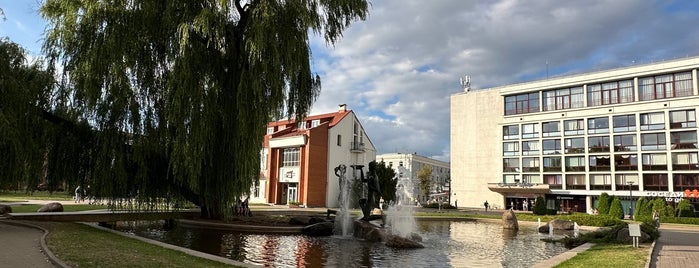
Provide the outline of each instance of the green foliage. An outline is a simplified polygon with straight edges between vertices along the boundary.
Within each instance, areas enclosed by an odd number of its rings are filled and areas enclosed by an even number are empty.
[[[600,195],[597,206],[598,214],[605,215],[609,214],[609,210],[611,205],[611,201],[609,195],[605,192],[604,192]]]
[[[439,203],[430,203],[425,205],[424,204],[423,208],[429,208],[438,209],[439,207]],[[444,202],[443,202],[441,206],[441,209],[454,209],[457,208],[448,203]]]
[[[428,165],[424,165],[422,169],[418,171],[417,177],[418,177],[419,188],[421,192],[424,197],[429,197],[430,191],[432,172],[432,168]]]
[[[32,187],[43,177],[51,179],[48,184],[90,185],[95,197],[114,201],[136,196],[138,204],[175,203],[186,199],[201,207],[203,217],[222,218],[237,198],[248,193],[259,176],[260,151],[266,124],[273,119],[289,118],[304,119],[321,90],[320,77],[311,72],[309,31],[322,36],[329,45],[335,44],[352,21],[367,18],[369,3],[364,0],[321,1],[313,0],[300,2],[276,0],[225,1],[203,0],[177,1],[78,1],[46,0],[39,10],[48,23],[44,46],[50,72],[21,64],[21,50],[2,42],[0,50],[10,53],[11,57],[0,56],[0,81],[13,83],[0,85],[0,122],[0,178],[10,178]],[[54,76],[61,79],[54,84],[50,71],[63,70]]]
[[[609,211],[608,213],[610,217],[614,218],[623,219],[624,217],[624,212],[623,207],[620,200],[615,196],[612,200]]]
[[[544,197],[540,196],[538,196],[535,201],[535,204],[533,208],[532,207],[533,214],[538,215],[546,215],[547,213],[546,203]]]
[[[376,175],[380,185],[381,195],[387,205],[391,201],[397,201],[395,196],[396,190],[397,180],[395,171],[392,168],[388,167],[384,161],[382,161],[377,164]]]
[[[685,198],[680,201],[678,205],[678,211],[677,216],[680,217],[694,217],[694,210],[691,204],[688,199]]]
[[[661,222],[664,223],[673,223],[686,224],[699,225],[699,218],[693,217],[674,217],[676,218],[668,217],[661,217]]]
[[[659,212],[663,218],[674,217],[675,217],[675,213],[674,208],[672,205],[667,204],[667,202],[662,198],[656,198],[651,201],[651,205],[652,211],[659,211]]]
[[[574,213],[567,215],[562,215],[557,218],[561,219],[570,220],[576,222],[580,225],[590,226],[605,227],[618,225],[624,223],[619,218],[615,218],[608,215],[592,215],[585,213]]]
[[[638,198],[634,212],[634,219],[638,219],[643,217],[646,216],[650,217],[650,211],[646,208],[648,207],[647,203],[648,203],[646,199],[643,197],[639,197],[641,198]],[[647,215],[644,213],[648,212],[648,214]]]

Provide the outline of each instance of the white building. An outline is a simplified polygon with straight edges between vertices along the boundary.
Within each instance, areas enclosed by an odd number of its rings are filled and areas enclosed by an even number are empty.
[[[699,57],[683,59],[529,82],[481,90],[471,90],[451,96],[451,134],[452,190],[466,206],[482,207],[484,201],[501,208],[523,209],[523,202],[531,202],[536,196],[545,196],[549,208],[585,212],[593,208],[599,195],[604,192],[622,198],[626,212],[639,196],[692,196],[699,187],[699,167],[697,139],[696,111],[699,106],[697,79]]]
[[[413,189],[412,196],[422,203],[428,202],[431,198],[430,196],[425,196],[419,188],[418,173],[426,166],[430,166],[432,170],[430,193],[433,194],[432,199],[436,196],[446,198],[450,191],[450,163],[433,159],[413,153],[388,153],[375,156],[377,162],[383,161],[387,166],[393,168],[397,175],[402,178],[407,177],[411,178]]]

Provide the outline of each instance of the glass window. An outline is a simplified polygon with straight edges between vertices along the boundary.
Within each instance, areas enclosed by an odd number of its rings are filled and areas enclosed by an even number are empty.
[[[545,157],[544,156],[543,161],[544,172],[549,172],[553,171],[560,172],[562,167],[561,162],[561,157]]]
[[[268,127],[267,130],[266,134],[269,135],[269,134],[273,134],[274,132],[274,127]]]
[[[624,187],[622,186],[626,186],[628,191],[629,184],[633,185],[630,188],[633,190],[638,190],[639,180],[638,175],[634,174],[617,174],[615,177],[615,181],[617,185],[617,189],[620,189]]]
[[[570,88],[546,91],[543,92],[544,100],[544,111],[560,110],[563,109],[579,108],[583,107],[584,102],[583,87],[576,87]]]
[[[589,159],[589,165],[590,171],[610,171],[611,169],[611,159],[609,155],[597,155],[595,156],[590,156]]]
[[[633,154],[625,154],[621,155],[615,155],[615,170],[618,171],[637,171],[638,169],[637,155]]]
[[[530,184],[543,184],[543,182],[540,175],[536,174],[524,174],[522,178],[524,180],[521,182],[525,183]]]
[[[539,155],[540,151],[540,148],[539,141],[523,141],[522,144],[522,155]]]
[[[506,156],[515,156],[519,155],[519,142],[504,142],[503,145],[503,155]]]
[[[503,159],[503,172],[518,172],[520,171],[519,166],[519,159],[517,158],[507,158]]]
[[[665,133],[649,133],[647,134],[642,134],[641,137],[641,150],[645,151],[650,150],[665,150],[666,148]]]
[[[566,164],[566,171],[585,171],[585,165],[586,167],[585,161],[585,157],[583,156],[569,156],[565,158]]]
[[[673,170],[699,170],[699,161],[697,152],[683,152],[681,153],[672,153],[672,160]]]
[[[670,129],[687,128],[692,128],[696,127],[696,119],[695,110],[684,110],[680,111],[670,111]]]
[[[519,139],[519,126],[517,125],[511,125],[507,126],[504,126],[503,129],[503,139],[506,140]]]
[[[566,136],[573,135],[580,135],[584,134],[584,120],[582,119],[576,119],[572,120],[568,120],[564,121],[564,133]]]
[[[581,190],[585,190],[586,188],[585,175],[573,175],[570,174],[566,175],[566,189],[574,190],[576,189]]]
[[[589,137],[588,140],[588,152],[609,152],[610,150],[610,140],[609,136],[599,136],[595,137]]]
[[[503,178],[504,182],[509,184],[518,183],[520,182],[520,175],[518,174],[505,174],[507,175],[503,175]]]
[[[541,135],[544,137],[556,137],[561,136],[560,127],[560,123],[557,121],[552,121],[550,122],[546,122],[542,123],[543,134]]]
[[[561,144],[561,140],[559,139],[550,139],[546,140],[543,140],[543,154],[561,154],[562,147]]]
[[[600,84],[596,84],[588,85],[587,89],[588,95],[588,106],[597,106],[611,104],[632,102],[634,101],[633,90],[633,80],[626,80],[622,81]]]
[[[640,129],[643,130],[656,130],[665,129],[664,114],[663,112],[658,112],[654,113],[649,113],[641,114],[640,117]]]
[[[565,153],[569,154],[576,153],[584,153],[585,151],[584,138],[569,138],[565,139]]]
[[[685,195],[690,195],[696,198],[699,196],[699,181],[699,174],[673,174],[673,178],[674,186],[675,191],[683,190],[684,188]]]
[[[613,119],[613,128],[614,132],[625,132],[636,131],[636,119],[635,115],[631,114],[632,115],[624,115],[614,116]]]
[[[539,93],[535,91],[534,93],[530,93],[508,96],[505,97],[505,115],[523,114],[528,113],[539,112]]]
[[[636,135],[634,134],[631,134],[627,135],[615,135],[614,138],[614,148],[615,152],[632,151],[637,151],[637,146]]]
[[[544,175],[544,183],[548,184],[550,189],[562,189],[562,175],[558,174],[554,175]]]
[[[643,154],[642,157],[642,170],[667,170],[667,167],[666,154],[662,153],[663,154]]]
[[[537,157],[531,158],[533,157],[529,157],[525,158],[522,158],[522,168],[523,172],[540,172],[540,167],[539,158]]]
[[[649,100],[669,98],[675,97],[690,96],[693,94],[692,80],[692,76],[691,72],[685,72],[681,73],[661,75],[652,77],[640,78],[639,81],[639,100]]]
[[[666,174],[644,174],[643,177],[644,190],[647,191],[668,191],[668,175]]]
[[[590,134],[609,133],[609,121],[608,117],[601,117],[597,118],[592,118],[588,119],[588,133]]]
[[[539,126],[538,122],[533,124],[523,124],[522,127],[522,138],[538,138],[539,136]]]
[[[673,150],[678,149],[694,149],[698,148],[697,145],[697,131],[685,131],[683,132],[671,132],[670,137],[671,135],[671,143],[672,143],[671,147]]]
[[[284,148],[283,151],[283,159],[282,166],[286,167],[287,166],[299,166],[300,153],[300,149],[298,148]]]
[[[591,174],[590,177],[590,190],[611,190],[611,175],[609,174]]]

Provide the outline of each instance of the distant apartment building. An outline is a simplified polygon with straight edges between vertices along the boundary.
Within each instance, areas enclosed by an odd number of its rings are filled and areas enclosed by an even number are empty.
[[[363,165],[368,167],[368,162],[375,160],[376,150],[354,112],[346,109],[346,105],[341,104],[337,112],[308,116],[304,121],[286,120],[268,123],[261,156],[261,172],[259,182],[252,190],[251,202],[258,203],[268,203],[282,205],[296,202],[308,207],[338,207],[339,181],[334,171],[336,167],[342,164],[347,166],[347,176],[351,176],[351,165]]]
[[[626,214],[630,213],[638,197],[667,197],[666,200],[675,202],[682,198],[699,196],[699,169],[696,114],[699,103],[697,76],[699,57],[683,59],[549,79],[481,90],[473,90],[451,95],[451,137],[452,191],[459,196],[459,204],[482,207],[485,201],[501,208],[523,209],[526,202],[529,209],[537,196],[546,197],[548,207],[566,211],[586,212],[595,207],[599,195],[604,192],[621,198]]]
[[[389,153],[376,155],[376,161],[379,162],[383,161],[387,167],[392,167],[399,177],[411,179],[413,199],[414,198],[422,203],[428,202],[430,199],[442,197],[442,200],[448,201],[450,181],[450,163],[437,160],[413,153]],[[430,166],[432,170],[430,190],[430,194],[425,196],[419,188],[418,172],[426,166]]]

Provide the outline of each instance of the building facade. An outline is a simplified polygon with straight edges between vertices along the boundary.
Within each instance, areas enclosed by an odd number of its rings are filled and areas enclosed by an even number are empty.
[[[566,211],[588,212],[595,207],[597,198],[604,192],[621,198],[626,214],[631,214],[635,199],[642,197],[665,197],[668,202],[695,196],[699,187],[699,162],[698,157],[696,112],[699,107],[698,79],[699,57],[690,58],[537,81],[481,90],[471,90],[451,96],[451,139],[452,191],[464,198],[458,200],[468,206],[482,206],[485,201],[500,208],[531,209],[535,197],[545,196],[548,207]]]
[[[363,165],[368,166],[368,162],[375,160],[376,150],[353,111],[346,109],[346,105],[342,104],[336,112],[318,115],[308,116],[302,123],[294,120],[286,120],[269,123],[261,154],[261,172],[259,182],[252,191],[251,202],[257,202],[284,205],[292,203],[298,203],[307,207],[338,207],[339,180],[334,171],[336,167],[342,164],[348,167],[352,165]]]
[[[422,203],[425,203],[436,198],[442,198],[442,200],[447,201],[450,194],[450,163],[433,159],[413,153],[389,153],[376,155],[376,161],[379,162],[383,161],[387,167],[393,168],[399,178],[410,178],[412,189],[411,194],[413,198]],[[420,190],[419,186],[418,173],[426,166],[431,167],[432,171],[430,189],[430,194],[426,195]]]

